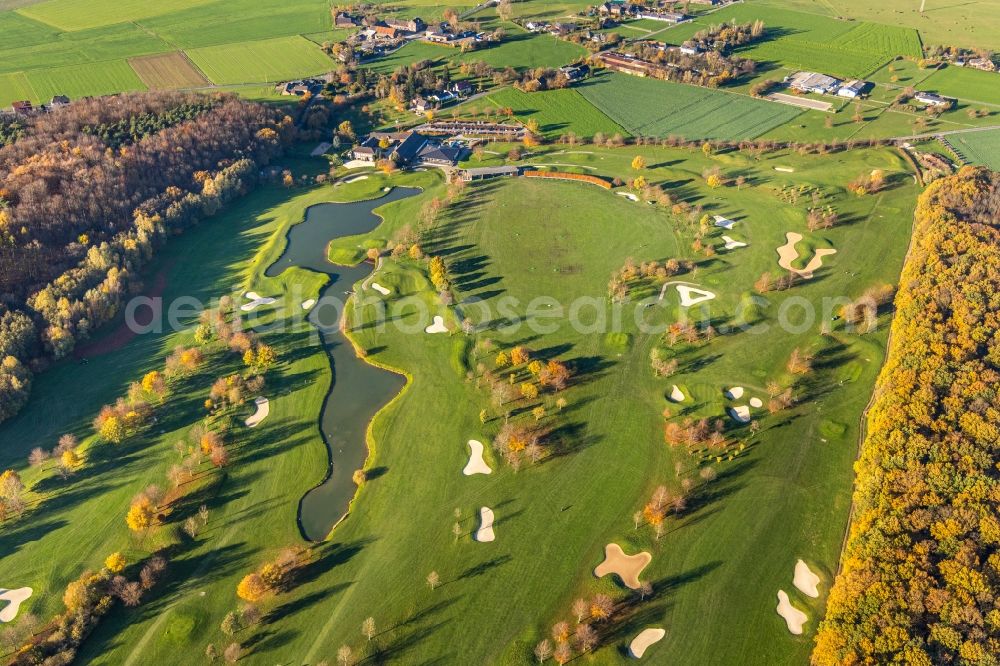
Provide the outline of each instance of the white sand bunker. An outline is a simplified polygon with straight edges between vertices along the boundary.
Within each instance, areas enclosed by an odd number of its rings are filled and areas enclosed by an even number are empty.
[[[448,330],[444,323],[443,317],[439,316],[434,316],[433,323],[425,328],[425,332],[429,334],[440,333],[447,333]]]
[[[367,180],[370,177],[367,175],[360,175],[347,178],[342,181],[343,183],[347,184],[359,181]]]
[[[637,202],[639,200],[637,196],[633,194],[625,192],[617,192],[618,195],[626,198],[632,201],[633,201]]]
[[[669,398],[674,402],[681,402],[686,399],[684,394],[677,385],[673,385]]]
[[[736,240],[727,235],[720,236],[725,243],[725,249],[730,250],[746,247],[747,243]]]
[[[18,613],[21,604],[32,595],[33,591],[29,586],[15,589],[0,589],[0,604],[5,604],[0,610],[0,622],[10,622],[14,620]]]
[[[243,296],[251,301],[241,306],[241,310],[246,311],[251,311],[262,305],[269,305],[275,303],[277,299],[270,297],[263,297],[252,291],[248,291]]]
[[[495,540],[495,536],[493,528],[494,518],[494,513],[489,507],[481,507],[480,512],[480,526],[474,536],[475,541],[480,542],[491,542]]]
[[[734,400],[738,399],[742,397],[744,393],[744,388],[739,386],[735,386],[725,390],[725,394],[728,399]]]
[[[599,578],[609,574],[616,574],[628,588],[635,590],[641,586],[639,576],[642,571],[650,562],[652,558],[651,554],[644,551],[634,555],[626,555],[620,546],[614,543],[609,543],[605,549],[605,560],[594,569],[594,575]]]
[[[256,412],[245,420],[245,425],[251,428],[255,427],[261,423],[269,414],[269,399],[262,397],[258,397],[254,400],[256,407]]]
[[[778,263],[780,267],[796,274],[805,279],[813,278],[813,273],[823,265],[823,257],[835,254],[838,250],[831,248],[822,248],[815,250],[814,256],[803,269],[795,269],[791,263],[798,259],[799,254],[794,245],[804,237],[800,234],[795,232],[786,232],[786,244],[778,248],[779,259]]]
[[[728,409],[730,416],[735,420],[741,423],[747,423],[751,420],[749,407],[745,405],[740,405]]]
[[[750,406],[754,408],[761,408],[763,405],[762,399],[755,397],[749,399]]]
[[[315,305],[316,301],[315,299],[307,299],[301,304],[302,310],[307,310],[311,308]]]
[[[736,222],[736,221],[728,219],[722,216],[716,215],[714,217],[714,225],[728,230],[732,229]]]
[[[484,447],[482,443],[476,440],[469,440],[468,445],[470,449],[470,458],[462,473],[467,476],[478,474],[491,474],[492,470],[485,462],[483,458]]]
[[[806,614],[792,606],[787,595],[782,589],[777,592],[778,604],[776,609],[778,614],[785,620],[789,632],[796,635],[801,635],[803,632],[802,626],[808,619]]]
[[[639,633],[629,644],[629,655],[634,658],[639,659],[643,657],[646,650],[651,646],[664,638],[666,631],[661,628],[646,628]]]
[[[819,594],[818,585],[821,581],[818,575],[812,572],[807,564],[802,559],[798,559],[795,565],[793,583],[796,588],[804,594],[813,598],[818,598]]]
[[[391,290],[383,286],[376,282],[371,283],[371,288],[378,292],[384,296],[390,294]]]
[[[780,172],[793,173],[794,169],[793,168],[785,167],[774,167],[774,170]]]
[[[674,285],[680,296],[682,306],[689,307],[716,298],[716,294],[704,290],[684,285]]]

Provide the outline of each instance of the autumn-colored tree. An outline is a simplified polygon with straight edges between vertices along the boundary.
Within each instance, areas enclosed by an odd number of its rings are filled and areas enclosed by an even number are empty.
[[[242,599],[248,602],[253,603],[262,599],[270,590],[270,589],[259,572],[253,572],[243,577],[237,586],[236,593]]]
[[[523,398],[527,400],[532,400],[537,398],[539,394],[538,387],[534,384],[530,382],[525,382],[520,385],[520,392]]]
[[[584,617],[586,617],[589,611],[589,606],[586,600],[587,599],[579,598],[572,603],[572,611],[578,624],[582,622]]]
[[[531,358],[530,352],[526,347],[520,346],[516,346],[511,351],[510,357],[512,365],[520,365],[529,362]]]
[[[135,500],[131,504],[126,517],[126,522],[130,530],[137,532],[143,532],[149,529],[153,525],[155,518],[155,512],[151,502],[147,497],[141,496]]]
[[[375,621],[373,617],[368,617],[363,621],[362,626],[362,631],[363,635],[367,638],[370,642],[374,636],[376,632],[376,626]]]
[[[119,573],[126,567],[126,558],[119,552],[114,552],[105,559],[105,568],[114,573]]]
[[[645,159],[641,156],[637,156],[632,159],[631,165],[632,169],[637,170],[645,169],[647,164]]]
[[[494,363],[497,368],[502,368],[506,367],[510,364],[510,360],[508,356],[505,352],[501,351],[496,355]]]

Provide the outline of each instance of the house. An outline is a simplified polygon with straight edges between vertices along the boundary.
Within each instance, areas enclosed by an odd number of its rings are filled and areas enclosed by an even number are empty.
[[[564,36],[573,32],[577,29],[577,25],[574,23],[556,23],[549,26],[547,31],[554,36]]]
[[[427,27],[424,21],[418,17],[411,19],[403,19],[389,18],[382,21],[386,26],[394,28],[401,32],[410,33],[416,33],[424,31]]]
[[[559,72],[565,75],[570,82],[574,82],[584,79],[589,72],[589,67],[586,65],[567,65],[559,68]]]
[[[976,69],[993,72],[997,70],[996,64],[989,58],[981,58],[977,57],[971,59],[966,62],[966,66]]]
[[[432,166],[447,167],[454,166],[460,160],[463,150],[461,147],[442,145],[432,140],[426,140],[424,144],[418,152],[415,161]]]
[[[657,67],[652,63],[638,58],[629,54],[616,51],[610,51],[599,54],[598,58],[606,68],[633,75],[642,77],[649,76]]]
[[[798,72],[785,79],[791,88],[804,92],[813,92],[821,94],[833,94],[839,90],[842,82],[840,80],[830,76],[813,72]]]
[[[435,108],[434,104],[429,100],[420,96],[416,96],[411,102],[411,108],[417,113],[424,113]]]
[[[375,37],[379,37],[393,39],[397,38],[399,35],[399,30],[394,27],[386,25],[378,25],[373,28],[373,33]]]
[[[33,111],[33,107],[31,102],[27,100],[20,101],[16,101],[12,102],[12,108],[14,113],[17,114],[25,115],[29,114]]]
[[[638,18],[665,22],[673,24],[677,24],[685,21],[687,17],[682,13],[657,10],[640,10],[637,15]]]
[[[424,40],[429,42],[445,44],[452,40],[455,36],[450,32],[446,31],[439,27],[437,28],[431,28],[426,30],[424,34]]]
[[[497,177],[510,177],[517,176],[521,170],[516,166],[502,166],[498,167],[485,167],[464,169],[459,172],[459,177],[464,181],[468,182]]]
[[[451,93],[457,97],[465,97],[472,93],[473,89],[472,85],[466,80],[459,81],[452,81],[448,89]]]
[[[696,55],[700,53],[702,49],[698,44],[690,41],[686,41],[679,47],[679,51],[684,54],[689,55]]]
[[[50,108],[59,108],[67,106],[70,104],[70,100],[68,96],[62,95],[56,95],[51,98],[50,104]]]
[[[850,98],[856,98],[862,95],[868,90],[871,85],[869,82],[861,80],[850,80],[842,85],[837,92],[838,96]]]
[[[341,12],[336,15],[334,22],[335,27],[340,28],[350,28],[359,25],[355,18],[345,13]]]
[[[531,32],[541,32],[546,30],[549,28],[549,24],[545,22],[529,21],[524,24],[524,27]]]
[[[932,93],[920,91],[915,94],[914,99],[919,102],[929,106],[942,107],[949,107],[953,105],[956,99],[942,96]]]

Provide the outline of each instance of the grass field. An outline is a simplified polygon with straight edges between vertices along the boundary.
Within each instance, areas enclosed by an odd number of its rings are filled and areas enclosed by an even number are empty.
[[[947,137],[948,142],[964,157],[971,163],[984,165],[995,171],[1000,171],[1000,130],[985,131],[951,135]]]
[[[144,0],[97,0],[89,2],[82,2],[78,0],[50,0],[18,9],[19,13],[65,31],[81,30],[120,23],[168,13],[198,5],[209,4],[214,0],[164,0],[157,2],[148,2]]]
[[[182,52],[169,53],[130,59],[129,64],[147,87],[152,90],[161,90],[191,88],[208,85],[208,81],[204,76]]]
[[[919,30],[925,45],[952,45],[1000,50],[1000,3],[996,0],[976,0],[964,3],[958,3],[947,0],[927,0],[926,4],[907,0],[887,0],[876,2],[865,0],[754,0],[754,4],[784,9],[792,9],[830,17],[842,16],[892,25],[904,26]]]
[[[189,57],[213,83],[220,84],[278,81],[285,79],[323,73],[332,69],[334,63],[312,42],[299,36],[191,49],[187,51]]]
[[[487,105],[503,108],[511,108],[517,118],[523,122],[533,119],[538,122],[541,132],[547,136],[554,137],[567,132],[573,132],[582,137],[590,137],[599,132],[610,134],[618,133],[627,134],[625,130],[593,105],[575,89],[567,89],[530,93],[525,93],[514,88],[505,88],[497,92],[492,93],[471,103],[480,107]]]
[[[15,73],[0,74],[0,107],[8,106],[14,101],[26,100],[37,101],[37,98],[26,76],[20,72]]]
[[[131,57],[174,50],[163,40],[129,23],[70,33],[62,33],[36,45],[6,50],[0,42],[0,71],[16,71],[55,68],[68,65],[126,59]]]
[[[126,61],[105,61],[98,63],[29,71],[26,76],[32,88],[40,101],[48,101],[53,95],[62,94],[75,98],[91,95],[95,96],[124,91],[144,90],[146,87]]]
[[[840,213],[842,224],[823,234],[807,234],[809,243],[839,250],[815,281],[767,295],[767,331],[719,336],[707,346],[679,351],[680,373],[669,380],[653,378],[647,359],[659,336],[640,331],[625,317],[623,336],[575,330],[561,320],[546,334],[514,331],[469,308],[487,336],[506,346],[518,342],[574,363],[578,378],[565,394],[570,404],[551,421],[562,430],[563,454],[514,474],[487,451],[492,477],[461,477],[468,437],[492,437],[498,421],[479,422],[484,394],[464,379],[467,346],[462,336],[434,336],[366,325],[374,304],[366,298],[351,331],[373,360],[410,371],[411,386],[373,423],[371,468],[382,471],[357,495],[356,509],[315,552],[317,562],[294,590],[264,604],[265,623],[228,639],[217,627],[236,603],[233,589],[242,575],[296,538],[295,509],[300,494],[322,475],[326,464],[315,421],[329,377],[326,355],[298,322],[264,334],[282,359],[269,383],[271,415],[258,431],[233,430],[234,461],[211,496],[209,527],[172,557],[169,580],[134,610],[115,609],[88,640],[79,658],[93,664],[204,663],[204,645],[243,642],[251,664],[332,662],[340,644],[368,650],[359,625],[370,614],[380,628],[375,643],[393,663],[530,663],[530,648],[580,595],[624,593],[611,579],[595,581],[590,573],[608,540],[654,553],[647,577],[657,592],[588,662],[624,664],[621,647],[641,625],[672,627],[650,663],[683,654],[686,663],[798,664],[805,661],[823,601],[792,595],[810,617],[805,637],[791,637],[773,611],[776,588],[789,590],[794,559],[803,556],[822,577],[824,594],[835,571],[848,508],[859,417],[880,364],[885,333],[819,335],[819,321],[791,334],[774,325],[786,299],[858,294],[873,283],[897,279],[916,189],[893,151],[858,151],[831,156],[765,155],[763,159],[643,146],[552,155],[543,147],[531,162],[561,161],[604,175],[628,177],[637,151],[652,165],[640,173],[681,199],[740,221],[733,233],[750,247],[703,261],[691,280],[717,294],[710,316],[730,319],[761,270],[776,270],[774,251],[788,229],[805,232],[805,199],[794,206],[778,194],[792,187],[814,188]],[[424,245],[426,251],[446,256],[460,300],[479,296],[496,311],[501,298],[517,298],[511,318],[542,317],[524,310],[529,299],[544,294],[561,300],[604,295],[609,274],[631,255],[637,260],[690,257],[691,230],[657,209],[587,185],[517,179],[471,186]],[[164,409],[159,426],[119,449],[94,448],[87,466],[67,482],[50,479],[29,520],[4,529],[0,578],[36,588],[26,610],[47,618],[61,607],[61,589],[69,579],[117,549],[137,558],[146,546],[127,537],[123,516],[129,498],[147,483],[160,481],[176,457],[172,444],[195,422],[209,379],[222,367],[209,370]],[[426,193],[383,210],[385,223],[369,236],[381,240],[415,219],[424,202],[441,194],[441,179],[429,172],[293,190],[265,188],[171,243],[159,266],[170,266],[166,301],[183,294],[205,299],[235,290],[305,299],[323,280],[302,270],[267,279],[261,274],[282,249],[285,230],[314,202],[376,197],[387,184],[421,185]],[[818,352],[816,370],[800,389],[803,405],[775,416],[762,415],[757,437],[726,427],[747,449],[715,465],[719,478],[690,494],[688,509],[659,542],[629,519],[659,482],[673,487],[707,461],[662,444],[664,393],[676,382],[695,398],[683,411],[694,418],[724,415],[723,386],[741,385],[756,396],[770,378],[787,381],[783,365],[795,345]],[[139,336],[116,354],[94,358],[85,366],[69,360],[39,376],[31,403],[20,417],[0,427],[0,465],[22,469],[29,485],[53,476],[51,469],[25,471],[27,451],[70,431],[86,437],[93,413],[192,334],[188,326],[178,333]],[[451,318],[414,262],[383,261],[379,282]],[[887,169],[892,187],[876,196],[860,198],[844,192],[845,182],[874,168]],[[476,509],[485,505],[497,511],[497,541],[487,546],[468,539]],[[701,172],[711,166],[747,176],[749,185],[711,190],[702,185]],[[670,320],[680,314],[672,301],[648,317]],[[422,580],[433,568],[444,583],[432,593]],[[456,541],[450,532],[457,506],[465,533]],[[261,326],[284,316],[278,310],[262,312]],[[415,325],[415,312],[403,308],[400,322]],[[719,244],[718,229],[705,239]]]
[[[987,104],[1000,108],[1000,74],[993,72],[985,72],[977,70],[951,66],[947,66],[939,70],[932,72],[919,86],[919,90],[931,90],[940,94],[958,98],[961,102],[965,102],[971,105]]]
[[[654,136],[665,136],[673,134],[691,139],[743,139],[754,138],[796,117],[801,111],[793,107],[751,98],[747,96],[676,83],[640,78],[617,73],[599,75],[577,88],[584,97],[633,135]]]

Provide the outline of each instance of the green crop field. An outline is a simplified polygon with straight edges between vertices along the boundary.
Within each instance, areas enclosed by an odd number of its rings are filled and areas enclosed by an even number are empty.
[[[924,2],[914,2],[910,0],[882,0],[875,2],[868,0],[754,0],[752,4],[769,8],[791,9],[831,17],[847,17],[920,30],[923,43],[931,45],[952,45],[1000,50],[1000,4],[995,0],[977,0],[973,2],[955,2],[951,0],[928,0]]]
[[[490,105],[501,108],[511,108],[517,118],[523,122],[533,119],[538,122],[541,133],[554,138],[567,132],[573,132],[582,137],[590,137],[599,132],[610,134],[618,133],[627,134],[625,130],[592,104],[575,89],[567,89],[530,93],[526,93],[513,88],[506,88],[470,103],[481,107]]]
[[[633,135],[652,136],[678,135],[691,139],[726,139],[733,140],[753,138],[796,117],[801,112],[797,108],[725,92],[676,83],[640,78],[617,73],[599,75],[577,88],[581,94],[598,108]]]
[[[973,132],[951,135],[946,138],[951,146],[972,164],[984,165],[995,171],[1000,171],[1000,129]]]
[[[163,40],[130,23],[68,33],[62,33],[45,42],[17,49],[6,49],[0,42],[0,71],[12,71],[53,68],[69,65],[120,59],[174,50]]]
[[[63,94],[73,98],[102,95],[125,91],[145,90],[147,88],[126,61],[105,61],[97,63],[31,71],[25,73],[39,101],[47,101],[54,95]]]
[[[28,100],[35,102],[40,101],[37,97],[28,80],[24,73],[17,72],[13,73],[0,74],[0,107],[9,106],[13,101]]]
[[[49,0],[19,9],[19,13],[65,31],[81,30],[141,19],[168,13],[193,6],[211,3],[215,0],[162,0],[155,2],[144,0],[89,0],[85,3],[78,0]]]
[[[323,73],[333,69],[334,62],[324,54],[316,44],[300,36],[295,36],[256,41],[190,49],[186,53],[213,83],[220,84],[231,84],[273,81]]]
[[[928,90],[956,98],[971,105],[984,104],[1000,107],[1000,73],[994,72],[986,72],[974,69],[951,66],[947,66],[939,70],[934,71],[918,85],[918,90]]]

